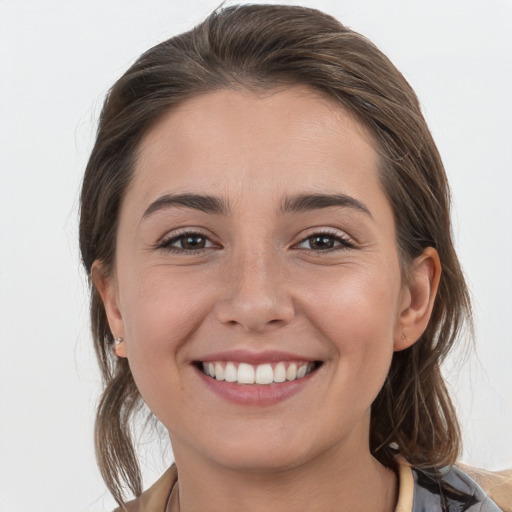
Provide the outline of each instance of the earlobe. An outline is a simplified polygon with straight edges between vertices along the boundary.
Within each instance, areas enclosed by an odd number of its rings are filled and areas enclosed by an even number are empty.
[[[97,260],[93,264],[91,271],[92,280],[95,287],[100,295],[104,306],[111,332],[116,339],[122,339],[124,335],[124,325],[122,315],[120,310],[116,286],[112,275],[106,272],[101,262]],[[126,357],[124,342],[122,347],[118,347],[114,352],[120,357]]]
[[[126,346],[123,338],[121,337],[117,337],[119,338],[115,338],[113,345],[113,350],[114,354],[118,357],[124,358],[127,357]]]
[[[441,274],[441,266],[438,253],[433,247],[427,247],[422,254],[413,261],[408,282],[404,286],[402,302],[395,335],[394,350],[398,351],[403,350],[411,346],[421,337],[429,322],[437,293]]]

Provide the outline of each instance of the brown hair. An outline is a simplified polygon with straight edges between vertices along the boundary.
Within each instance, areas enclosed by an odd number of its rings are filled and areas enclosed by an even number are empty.
[[[299,7],[271,5],[243,5],[218,9],[193,30],[169,39],[144,53],[110,90],[101,113],[96,142],[86,169],[81,196],[80,244],[84,266],[89,274],[94,261],[99,260],[107,272],[114,268],[119,207],[132,175],[140,139],[159,118],[190,97],[220,88],[248,88],[256,91],[292,84],[306,85],[329,95],[354,114],[374,135],[381,157],[381,182],[393,209],[399,250],[405,277],[408,263],[429,245],[439,252],[443,272],[430,323],[420,340],[408,349],[395,353],[385,385],[372,406],[370,448],[375,457],[388,466],[396,450],[415,466],[431,468],[453,463],[460,450],[460,434],[455,412],[440,371],[440,364],[452,346],[466,319],[470,324],[471,314],[468,292],[451,239],[449,188],[441,160],[412,88],[389,60],[367,39],[345,27],[333,18],[316,10]],[[137,496],[142,492],[141,478],[131,434],[131,418],[142,402],[126,360],[113,358],[110,348],[113,339],[98,290],[91,288],[91,314],[94,342],[105,385],[96,418],[96,446],[98,462],[105,482],[117,501],[121,504],[125,485]]]

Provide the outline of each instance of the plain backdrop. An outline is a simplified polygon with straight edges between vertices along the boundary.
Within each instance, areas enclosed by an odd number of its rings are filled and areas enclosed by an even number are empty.
[[[217,6],[219,0],[44,0],[0,0],[0,512],[42,511],[61,512],[111,510],[115,505],[105,490],[94,461],[92,435],[93,414],[100,386],[89,333],[86,277],[79,267],[77,244],[77,199],[81,178],[94,136],[97,117],[106,91],[142,51],[172,35],[191,28]],[[463,460],[470,464],[496,469],[512,465],[512,349],[510,324],[512,311],[512,0],[319,0],[299,3],[324,10],[373,40],[390,57],[416,89],[447,169],[454,197],[453,228],[458,250],[473,293],[477,333],[475,351],[463,365],[460,351],[445,366],[463,424],[465,446]],[[150,484],[166,464],[159,445],[150,445],[144,451],[146,485]]]

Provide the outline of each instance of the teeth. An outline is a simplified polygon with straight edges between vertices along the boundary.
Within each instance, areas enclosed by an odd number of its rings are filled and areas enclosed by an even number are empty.
[[[281,382],[285,382],[286,380],[286,368],[283,362],[277,364],[274,370],[274,375],[273,380],[278,383]]]
[[[223,366],[219,363],[216,363],[215,366],[215,378],[218,380],[224,380],[224,370]]]
[[[306,374],[307,369],[307,365],[302,365],[304,366],[300,366],[297,371],[297,379],[303,378]]]
[[[297,367],[295,363],[292,363],[288,368],[286,374],[286,379],[289,381],[295,380],[297,376]]]
[[[253,366],[245,363],[240,363],[238,367],[238,384],[253,384],[255,381],[255,371]]]
[[[238,379],[238,371],[236,367],[233,363],[227,363],[225,369],[224,375],[224,379],[228,382],[236,382]],[[211,375],[211,376],[215,378],[215,375]]]
[[[254,384],[267,385],[273,383],[279,383],[301,379],[311,372],[315,367],[314,362],[306,363],[296,363],[280,362],[274,365],[268,363],[254,366],[246,363],[238,363],[238,367],[234,362],[210,362],[202,364],[203,373],[217,380],[225,380],[226,382],[242,384]]]
[[[274,373],[271,365],[269,364],[257,365],[256,371],[255,382],[258,384],[271,384],[274,380]],[[239,371],[240,373],[240,368]]]

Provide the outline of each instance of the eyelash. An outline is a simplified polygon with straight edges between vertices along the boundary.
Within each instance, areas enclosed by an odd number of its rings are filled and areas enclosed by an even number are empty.
[[[200,237],[204,239],[207,243],[213,243],[208,236],[198,231],[192,230],[187,231],[183,231],[177,234],[173,234],[171,237],[165,238],[160,242],[158,243],[157,248],[162,249],[169,252],[177,254],[191,254],[198,255],[203,253],[214,247],[205,247],[198,249],[187,249],[175,247],[171,245],[188,237]]]
[[[324,249],[303,249],[299,247],[295,250],[305,250],[313,252],[320,254],[330,253],[335,251],[351,249],[356,247],[348,236],[337,231],[326,229],[325,228],[318,231],[313,231],[307,236],[301,239],[299,243],[294,245],[296,246],[300,245],[315,238],[323,237],[325,239],[327,238],[339,243],[339,245],[330,248]]]
[[[328,253],[340,250],[353,249],[354,245],[348,237],[337,232],[323,229],[325,230],[316,231],[305,237],[295,244],[296,250],[305,250],[318,253]],[[208,243],[214,244],[209,237],[198,231],[189,230],[175,234],[168,238],[164,238],[157,246],[158,249],[162,249],[175,254],[191,254],[198,255],[216,247],[204,247],[197,249],[187,249],[175,247],[172,245],[188,237],[201,237]],[[325,249],[307,249],[296,247],[315,238],[321,238],[319,237],[327,238],[339,243],[339,245]]]

